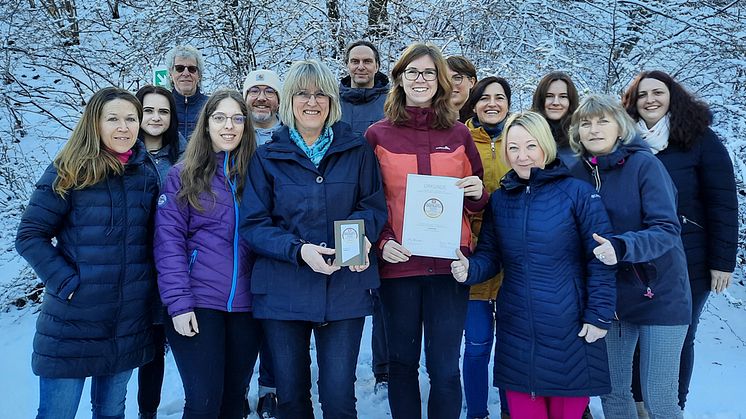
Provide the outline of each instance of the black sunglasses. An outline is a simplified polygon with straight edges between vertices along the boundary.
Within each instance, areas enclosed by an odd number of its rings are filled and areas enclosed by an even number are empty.
[[[174,65],[174,70],[175,68],[176,72],[181,73],[186,69],[191,73],[193,74],[197,72],[199,67],[191,65],[187,66],[183,65]]]

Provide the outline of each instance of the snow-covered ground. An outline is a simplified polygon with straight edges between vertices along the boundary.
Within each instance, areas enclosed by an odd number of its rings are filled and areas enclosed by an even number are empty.
[[[685,419],[746,419],[746,285],[734,284],[725,295],[711,296],[702,316],[696,344],[696,365]],[[0,314],[0,410],[0,419],[29,418],[35,416],[38,400],[38,379],[31,373],[30,358],[36,315],[33,307]],[[371,372],[370,325],[368,320],[365,329],[357,373],[358,414],[361,419],[381,419],[390,417],[386,395],[373,393],[374,378]],[[183,403],[183,391],[173,358],[168,355],[159,419],[180,419]],[[133,375],[129,385],[126,413],[127,418],[137,418],[136,379]],[[91,412],[87,387],[82,399],[77,418],[89,418]],[[499,401],[496,389],[490,389],[490,409],[494,418],[499,412]],[[603,418],[599,400],[595,397],[590,404],[595,418]],[[428,385],[423,366],[421,369],[421,387],[425,400]],[[314,402],[317,417],[322,417],[314,385]],[[256,404],[256,392],[252,391],[251,406]],[[252,381],[252,389],[256,388],[256,373]],[[314,366],[313,381],[317,377]]]

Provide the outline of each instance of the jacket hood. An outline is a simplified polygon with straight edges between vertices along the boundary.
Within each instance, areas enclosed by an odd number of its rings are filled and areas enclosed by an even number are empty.
[[[435,118],[435,110],[431,108],[409,107],[409,105],[406,109],[409,119],[403,123],[403,126],[414,129],[421,130],[427,130],[431,129],[432,123]]]
[[[367,144],[363,137],[354,136],[349,125],[340,121],[332,125],[333,139],[328,151],[327,155],[359,146]],[[288,126],[282,125],[273,135],[273,140],[265,144],[266,151],[271,154],[278,153],[291,153],[296,154],[305,158],[305,153],[291,140]]]
[[[389,80],[387,76],[381,72],[377,72],[374,77],[374,86],[371,88],[351,88],[351,76],[347,76],[341,79],[340,84],[340,96],[342,100],[355,104],[362,104],[374,101],[380,96],[388,94],[389,86]]]
[[[518,177],[517,173],[511,169],[501,180],[500,185],[507,191],[523,190],[526,186],[538,186],[566,177],[570,177],[570,173],[566,166],[562,164],[558,158],[543,168],[532,168],[528,182]]]
[[[639,152],[650,152],[650,148],[639,136],[635,136],[629,143],[625,144],[620,143],[614,151],[606,155],[596,157],[596,164],[601,169],[607,169],[612,168],[615,166],[624,164],[628,157],[634,153]],[[585,160],[592,158],[586,155]]]

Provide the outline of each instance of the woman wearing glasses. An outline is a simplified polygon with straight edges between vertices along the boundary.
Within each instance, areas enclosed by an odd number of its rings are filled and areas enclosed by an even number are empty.
[[[459,120],[464,123],[471,113],[466,103],[470,95],[471,90],[477,81],[477,75],[475,67],[469,60],[462,56],[449,56],[446,60],[448,67],[448,75],[451,81],[452,87],[451,102],[454,107],[459,113]]]
[[[311,399],[310,338],[314,336],[317,359],[319,400],[325,418],[350,419],[357,417],[355,391],[356,369],[365,316],[372,314],[373,304],[370,289],[378,288],[379,280],[376,259],[373,254],[364,264],[342,268],[332,263],[335,252],[334,221],[363,219],[364,223],[365,253],[369,253],[370,243],[376,241],[386,219],[386,207],[376,156],[362,137],[353,134],[348,124],[340,122],[341,108],[337,81],[325,65],[315,60],[294,62],[287,74],[280,102],[280,117],[285,125],[273,135],[274,140],[259,148],[252,161],[241,209],[241,232],[257,255],[252,277],[255,316],[261,319],[274,362],[278,402],[277,419],[308,419],[314,417]]]
[[[495,302],[502,279],[501,273],[487,281],[471,287],[464,333],[465,338],[463,368],[464,387],[467,409],[467,418],[483,418],[489,415],[487,404],[489,387],[488,376],[488,366],[494,338],[495,310]],[[500,180],[510,169],[503,156],[502,134],[509,110],[511,98],[511,89],[509,83],[503,78],[491,76],[480,80],[474,87],[466,106],[473,116],[465,122],[479,151],[484,169],[484,182],[488,192],[492,193],[500,187]],[[474,244],[481,228],[483,213],[479,212],[470,218]],[[505,415],[509,414],[505,392],[500,390],[501,412]]]
[[[183,418],[242,418],[243,398],[258,351],[260,325],[251,314],[250,276],[254,256],[238,233],[238,211],[241,194],[245,188],[249,161],[256,147],[253,130],[247,118],[248,110],[239,92],[223,89],[215,93],[208,101],[198,119],[193,137],[187,147],[183,160],[171,169],[165,181],[158,202],[154,248],[160,293],[173,323],[165,329],[183,382],[186,401]]]
[[[383,303],[389,349],[389,402],[393,418],[422,418],[418,374],[423,328],[424,330],[426,365],[430,380],[427,418],[458,418],[461,410],[461,381],[459,363],[461,342],[468,301],[469,288],[456,282],[450,274],[450,259],[414,256],[402,244],[403,215],[407,174],[450,176],[461,179],[455,184],[464,189],[464,209],[461,224],[461,250],[468,255],[472,240],[468,216],[485,208],[488,197],[480,179],[483,172],[479,154],[467,128],[456,120],[458,116],[451,103],[451,83],[446,62],[436,46],[417,43],[407,48],[392,69],[393,86],[388,95],[384,109],[385,119],[371,126],[365,134],[380,162],[389,213],[389,217],[377,245],[383,261],[379,269],[382,279],[379,292]]]

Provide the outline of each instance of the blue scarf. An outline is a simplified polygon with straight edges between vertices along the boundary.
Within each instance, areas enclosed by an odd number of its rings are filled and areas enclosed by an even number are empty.
[[[331,128],[327,127],[322,132],[318,139],[310,146],[307,145],[297,130],[293,128],[290,129],[290,136],[292,140],[307,156],[318,169],[321,160],[322,160],[329,148],[333,139],[333,132]]]

